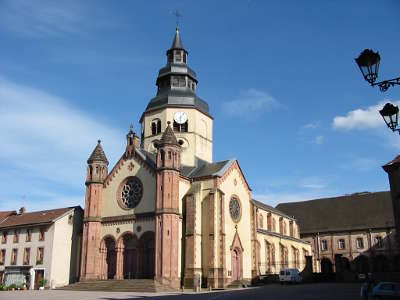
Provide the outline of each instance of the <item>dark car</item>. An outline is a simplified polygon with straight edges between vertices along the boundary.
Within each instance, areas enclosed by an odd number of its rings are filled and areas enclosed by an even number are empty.
[[[372,295],[374,300],[393,299],[400,299],[400,283],[388,282],[379,282],[373,289]]]

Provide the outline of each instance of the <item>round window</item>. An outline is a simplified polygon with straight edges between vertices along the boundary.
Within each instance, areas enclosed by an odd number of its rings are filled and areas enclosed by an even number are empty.
[[[232,196],[232,197],[229,204],[229,209],[231,217],[232,218],[234,222],[238,222],[240,220],[241,214],[241,208],[239,199],[235,196]]]
[[[119,201],[122,207],[126,209],[131,209],[137,206],[139,203],[143,195],[143,186],[141,182],[138,178],[134,177],[129,177],[128,179],[123,182],[120,188],[119,197]]]

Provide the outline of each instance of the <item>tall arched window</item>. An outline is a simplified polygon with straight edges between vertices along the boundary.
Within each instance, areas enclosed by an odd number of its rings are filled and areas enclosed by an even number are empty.
[[[259,225],[258,223],[259,226],[258,227],[262,229],[264,227],[263,224],[263,217],[261,213],[259,215]]]

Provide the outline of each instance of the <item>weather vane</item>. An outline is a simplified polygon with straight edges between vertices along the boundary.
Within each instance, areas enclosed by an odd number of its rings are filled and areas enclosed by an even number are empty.
[[[176,17],[176,27],[179,27],[179,18],[183,17],[182,16],[178,10],[177,9],[171,13]]]

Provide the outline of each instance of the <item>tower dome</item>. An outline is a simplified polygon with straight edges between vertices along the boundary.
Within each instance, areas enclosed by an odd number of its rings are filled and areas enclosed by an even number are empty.
[[[183,46],[179,29],[177,26],[171,48],[166,51],[167,58],[167,62],[166,66],[160,69],[158,75],[156,82],[157,88],[157,95],[151,99],[144,113],[154,110],[166,107],[188,107],[195,108],[209,115],[209,108],[208,103],[196,95],[196,91],[198,82],[195,71],[192,70],[188,65],[188,52]]]

